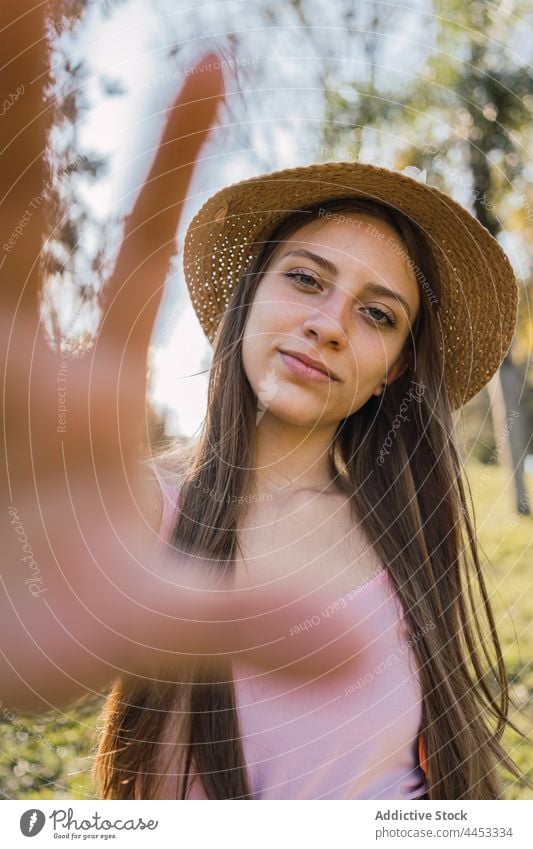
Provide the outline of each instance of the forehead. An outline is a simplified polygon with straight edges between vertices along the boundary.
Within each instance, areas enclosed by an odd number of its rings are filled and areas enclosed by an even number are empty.
[[[286,245],[295,243],[320,245],[333,248],[348,256],[356,256],[363,248],[371,249],[380,243],[380,247],[394,243],[400,248],[404,248],[402,241],[394,228],[382,219],[363,213],[350,212],[344,213],[326,213],[304,222],[279,243],[274,253],[273,258],[283,253]],[[343,257],[338,256],[339,263]]]

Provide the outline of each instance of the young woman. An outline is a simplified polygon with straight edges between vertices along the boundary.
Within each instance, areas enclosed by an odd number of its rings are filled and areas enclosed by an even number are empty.
[[[25,0],[16,7],[0,4],[0,88],[6,92],[25,92],[1,120],[7,142],[2,152],[0,176],[3,215],[0,220],[0,361],[3,378],[3,442],[0,496],[4,520],[0,618],[0,702],[3,710],[40,711],[67,705],[75,698],[106,688],[119,671],[121,675],[156,675],[172,661],[174,670],[188,671],[197,658],[214,665],[243,650],[264,669],[279,668],[282,638],[292,623],[312,615],[310,598],[303,598],[298,584],[291,588],[220,592],[220,582],[200,576],[200,561],[181,557],[174,549],[154,557],[153,487],[139,458],[146,424],[146,361],[153,326],[175,245],[175,239],[193,168],[225,94],[220,56],[209,53],[199,58],[171,105],[153,162],[129,215],[115,265],[102,297],[102,320],[95,343],[80,356],[68,356],[69,339],[55,339],[55,347],[44,334],[47,298],[41,261],[44,240],[51,235],[53,203],[45,202],[51,183],[47,143],[54,113],[47,40],[47,15],[58,21],[60,3],[38,4]],[[351,637],[340,617],[324,623],[330,639],[323,651],[311,632],[282,646],[288,674],[327,673],[353,652]],[[259,640],[254,625],[259,622],[263,638]]]
[[[363,164],[333,162],[271,173],[227,187],[208,200],[188,227],[184,253],[185,274],[194,307],[213,348],[206,419],[199,440],[186,451],[162,454],[157,472],[163,493],[160,535],[176,549],[212,558],[237,589],[278,584],[297,574],[311,592],[321,588],[331,600],[311,618],[294,624],[286,637],[313,630],[348,610],[359,649],[334,682],[322,675],[294,685],[237,660],[222,674],[173,675],[134,686],[118,680],[108,698],[96,767],[99,790],[103,798],[290,799],[500,799],[499,768],[521,775],[499,742],[508,720],[509,695],[504,664],[469,513],[452,414],[486,384],[509,348],[516,320],[517,288],[510,265],[497,243],[478,222],[450,198],[410,176]]]

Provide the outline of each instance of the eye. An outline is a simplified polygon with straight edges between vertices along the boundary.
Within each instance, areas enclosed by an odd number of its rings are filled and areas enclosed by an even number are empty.
[[[395,327],[397,322],[393,316],[386,313],[380,309],[375,307],[366,308],[369,312],[378,313],[378,318],[370,316],[372,320],[377,324],[382,326],[391,328]]]
[[[317,280],[312,275],[299,271],[294,271],[286,272],[285,276],[296,281],[299,277],[300,281],[306,281],[304,282],[297,282],[296,284],[308,289],[319,285]]]
[[[295,281],[295,285],[305,289],[321,289],[319,281],[312,274],[297,270],[293,270],[285,273],[285,276]],[[376,307],[366,307],[367,311],[374,314],[369,316],[374,324],[382,327],[386,329],[391,329],[397,326],[397,322],[393,315],[387,313]]]

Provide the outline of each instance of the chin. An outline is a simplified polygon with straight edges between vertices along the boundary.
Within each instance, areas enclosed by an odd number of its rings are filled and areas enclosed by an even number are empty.
[[[270,402],[264,402],[266,409],[261,418],[271,417],[292,426],[306,428],[312,428],[316,426],[330,426],[337,423],[337,418],[332,419],[331,415],[318,404],[306,403],[299,399],[294,397],[286,402],[279,397]]]

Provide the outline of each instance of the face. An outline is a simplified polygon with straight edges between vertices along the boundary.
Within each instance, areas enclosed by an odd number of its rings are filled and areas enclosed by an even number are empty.
[[[415,275],[409,267],[406,249],[394,230],[386,222],[363,213],[350,212],[341,215],[333,213],[305,224],[277,247],[260,281],[248,316],[243,343],[243,364],[247,377],[265,415],[274,416],[294,425],[307,426],[333,426],[362,407],[372,395],[381,393],[383,379],[390,383],[404,371],[408,363],[403,351],[420,306],[419,291]],[[318,362],[329,374],[306,368],[294,354],[302,354]]]

